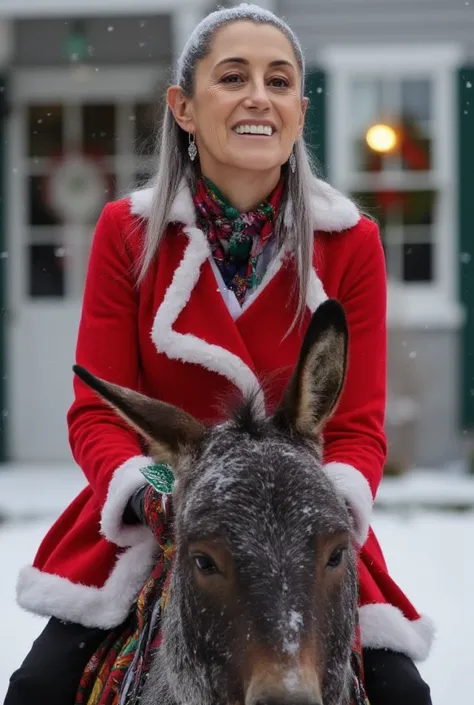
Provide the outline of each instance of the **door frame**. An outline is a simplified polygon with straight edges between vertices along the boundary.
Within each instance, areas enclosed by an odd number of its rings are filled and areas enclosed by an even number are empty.
[[[4,369],[0,369],[0,404],[5,394],[9,401],[10,417],[6,432],[5,445],[12,450],[19,435],[19,423],[16,405],[21,402],[15,389],[15,381],[18,375],[13,373],[14,365],[18,365],[18,353],[21,343],[18,330],[14,328],[24,306],[40,311],[59,306],[76,306],[81,303],[66,298],[62,303],[55,300],[41,299],[37,301],[28,298],[26,236],[23,231],[25,221],[24,210],[27,204],[26,165],[24,106],[30,103],[47,103],[51,102],[72,103],[109,101],[113,102],[141,100],[146,96],[153,98],[167,71],[166,65],[142,66],[129,66],[99,67],[91,69],[90,80],[85,82],[71,80],[71,68],[12,69],[9,82],[9,113],[5,120],[4,127],[7,147],[4,154],[7,179],[5,179],[4,202],[8,204],[8,210],[4,217],[6,243],[2,243],[9,254],[5,285],[6,306],[1,306],[8,311],[3,330],[3,353]],[[0,209],[0,247],[1,243],[2,226]],[[3,450],[0,437],[0,461]]]

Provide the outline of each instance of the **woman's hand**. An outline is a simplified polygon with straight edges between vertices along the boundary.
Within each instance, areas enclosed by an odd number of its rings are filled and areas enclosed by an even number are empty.
[[[130,525],[140,523],[149,527],[156,536],[162,533],[164,515],[162,499],[162,495],[155,490],[150,484],[144,484],[133,494],[128,503],[123,516],[123,523]]]

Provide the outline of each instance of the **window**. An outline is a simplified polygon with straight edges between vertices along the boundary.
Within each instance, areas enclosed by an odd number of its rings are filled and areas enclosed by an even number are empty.
[[[34,299],[54,298],[60,299],[80,297],[93,230],[103,204],[147,178],[153,155],[155,121],[160,118],[160,107],[154,102],[122,100],[114,102],[97,102],[29,103],[24,107],[25,143],[25,189],[28,201],[26,228],[27,264],[27,296]],[[72,217],[63,212],[58,212],[50,192],[53,168],[62,154],[76,151],[92,156],[98,170],[98,184],[100,191],[95,208],[89,208],[87,214]],[[70,199],[74,199],[74,193],[81,195],[87,186],[87,179],[79,169],[75,178],[69,181]]]
[[[350,125],[350,171],[355,177],[351,186],[352,195],[366,212],[374,216],[379,223],[386,256],[388,276],[399,282],[431,282],[435,279],[433,229],[436,219],[435,212],[438,193],[433,187],[433,142],[435,138],[432,79],[386,78],[370,77],[354,78],[349,87],[350,113],[353,117]],[[410,187],[409,177],[414,171],[416,178],[416,187]],[[357,189],[357,185],[365,180],[367,187],[363,190]]]
[[[361,208],[378,222],[385,254],[389,289],[389,314],[394,312],[395,299],[403,316],[418,324],[443,318],[458,323],[460,315],[456,305],[456,276],[457,272],[455,186],[455,68],[458,62],[457,53],[448,47],[392,48],[370,49],[330,48],[323,55],[329,77],[328,103],[329,145],[329,178],[333,184],[354,198]]]

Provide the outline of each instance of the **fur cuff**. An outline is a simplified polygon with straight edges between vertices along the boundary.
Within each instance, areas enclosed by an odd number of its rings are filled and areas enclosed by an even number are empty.
[[[147,540],[150,536],[150,529],[142,525],[130,526],[123,524],[123,514],[128,501],[137,489],[147,482],[139,470],[154,463],[150,457],[142,456],[134,456],[117,468],[114,472],[110,482],[106,501],[102,510],[101,519],[101,533],[111,542],[121,547],[128,547],[140,544]]]
[[[434,639],[435,631],[434,623],[426,616],[421,616],[417,619],[411,621],[403,614],[401,610],[390,604],[370,604],[359,607],[359,612],[362,646],[375,649],[388,649],[398,652],[403,653],[414,661],[423,661],[427,659]]]
[[[367,481],[360,471],[348,464],[336,462],[330,462],[324,466],[325,471],[339,492],[344,497],[352,512],[355,523],[355,537],[360,547],[364,544],[367,538],[373,505],[373,499],[370,487]]]
[[[72,582],[66,578],[42,572],[33,566],[26,566],[20,572],[17,584],[17,601],[20,607],[35,614],[81,624],[92,628],[111,629],[123,623],[129,614],[131,607],[154,567],[159,549],[153,536],[148,534],[146,540],[139,545],[127,549],[119,556],[110,576],[102,588]]]

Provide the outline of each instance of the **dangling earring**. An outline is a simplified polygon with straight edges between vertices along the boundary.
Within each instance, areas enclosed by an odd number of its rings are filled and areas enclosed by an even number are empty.
[[[296,158],[293,149],[289,158],[289,165],[292,173],[295,173],[296,169]]]
[[[191,161],[194,162],[198,152],[195,141],[195,135],[189,131],[188,136],[189,134],[189,140],[188,153]]]

